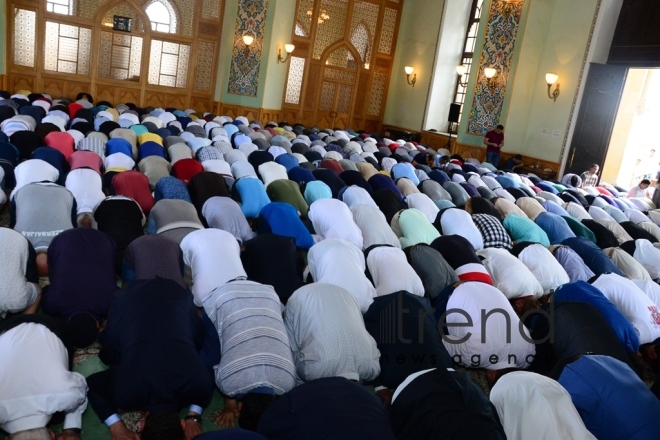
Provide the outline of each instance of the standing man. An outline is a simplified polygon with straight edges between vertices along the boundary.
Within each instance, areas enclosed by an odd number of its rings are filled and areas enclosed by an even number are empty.
[[[582,180],[582,187],[593,187],[597,186],[599,178],[597,174],[599,170],[599,164],[592,164],[588,171],[584,172],[580,176]]]
[[[485,135],[484,139],[484,143],[487,147],[486,157],[486,161],[496,167],[498,167],[499,162],[500,158],[500,152],[503,145],[504,139],[504,135],[503,131],[504,127],[502,125],[498,125],[495,129],[490,131]]]

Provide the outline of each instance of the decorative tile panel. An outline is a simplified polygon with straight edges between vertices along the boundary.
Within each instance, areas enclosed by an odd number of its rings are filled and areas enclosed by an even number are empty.
[[[29,67],[34,67],[35,63],[35,50],[36,28],[36,11],[20,9],[14,9],[15,13],[14,20],[14,54],[13,58],[14,64]]]
[[[289,70],[285,98],[285,103],[292,104],[299,104],[305,64],[306,59],[298,57],[291,57],[289,66]]]
[[[385,8],[384,16],[383,21],[379,43],[378,52],[385,54],[391,54],[394,35],[396,27],[398,13],[396,9],[389,8]]]
[[[268,4],[268,0],[239,0],[233,42],[233,47],[228,86],[228,92],[248,96],[257,96],[266,22]],[[254,37],[253,43],[247,49],[242,40],[243,34],[248,34]]]
[[[84,18],[89,19],[93,19],[98,9],[106,0],[75,0],[74,15]]]
[[[512,62],[523,6],[525,0],[511,1],[507,2],[503,1],[493,0],[490,5],[486,24],[485,39],[478,66],[477,81],[474,91],[474,95],[469,115],[467,130],[468,134],[482,135],[499,123],[500,119]],[[496,67],[498,73],[492,80],[493,84],[492,89],[488,87],[484,71],[485,67]]]

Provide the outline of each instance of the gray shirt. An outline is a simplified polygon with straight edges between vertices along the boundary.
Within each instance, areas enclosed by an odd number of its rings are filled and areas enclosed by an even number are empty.
[[[53,183],[33,183],[25,186],[15,193],[12,203],[12,216],[15,221],[13,229],[21,233],[30,241],[37,252],[46,250],[54,237],[65,230],[73,228],[76,223],[76,203],[73,194],[65,188]]]
[[[345,289],[335,285],[323,283],[313,283],[299,289],[288,299],[285,314],[285,324],[288,332],[299,377],[304,381],[308,381],[320,378],[339,377],[357,381],[367,381],[376,378],[380,373],[379,358],[380,354],[375,341],[366,329],[357,299]]]

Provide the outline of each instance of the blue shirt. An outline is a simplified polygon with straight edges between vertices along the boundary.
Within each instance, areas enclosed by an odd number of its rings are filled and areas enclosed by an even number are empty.
[[[608,356],[590,355],[583,356],[573,363],[566,365],[558,381],[569,393],[575,406],[589,431],[600,440],[619,440],[624,439],[647,440],[656,440],[660,438],[660,426],[658,422],[660,415],[660,400],[654,396],[637,375],[625,364]]]

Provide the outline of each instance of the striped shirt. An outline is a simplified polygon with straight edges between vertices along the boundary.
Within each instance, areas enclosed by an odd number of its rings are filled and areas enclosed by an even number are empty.
[[[216,383],[223,394],[231,397],[247,393],[259,387],[267,387],[273,389],[276,395],[281,395],[291,390],[296,384],[297,379],[289,340],[282,318],[282,305],[274,289],[270,286],[243,280],[228,283],[214,290],[203,303],[204,308],[217,330],[221,347],[221,362],[215,368]]]

